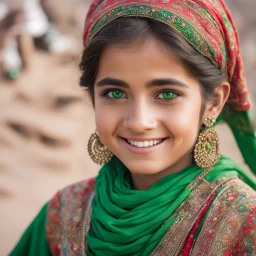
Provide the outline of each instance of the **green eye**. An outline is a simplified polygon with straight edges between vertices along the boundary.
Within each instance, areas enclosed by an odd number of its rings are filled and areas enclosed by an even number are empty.
[[[159,98],[166,100],[170,100],[175,98],[176,96],[177,98],[177,94],[171,91],[165,91],[159,94]]]
[[[110,91],[109,93],[111,98],[119,99],[123,97],[124,93],[122,91],[118,90],[113,90],[115,91]]]

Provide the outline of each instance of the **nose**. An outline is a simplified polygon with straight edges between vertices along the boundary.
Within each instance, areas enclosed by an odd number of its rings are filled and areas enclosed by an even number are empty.
[[[129,110],[128,108],[127,114],[123,122],[124,127],[128,129],[129,129],[135,133],[141,133],[145,131],[153,129],[157,127],[157,121],[155,117],[154,116],[154,111],[152,111],[146,102],[141,101],[130,105]]]

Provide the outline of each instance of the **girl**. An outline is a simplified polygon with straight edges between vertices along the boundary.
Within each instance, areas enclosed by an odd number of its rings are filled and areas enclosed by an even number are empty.
[[[91,137],[88,144],[88,150],[93,161],[103,165],[96,178],[72,185],[58,192],[34,220],[11,255],[162,255],[256,255],[256,180],[239,168],[233,160],[220,155],[218,135],[213,127],[217,119],[228,122],[234,134],[246,162],[256,174],[256,142],[247,111],[250,107],[237,34],[232,18],[223,0],[95,0],[91,6],[86,20],[84,34],[84,51],[80,65],[82,73],[80,84],[90,92],[95,112],[97,131]]]

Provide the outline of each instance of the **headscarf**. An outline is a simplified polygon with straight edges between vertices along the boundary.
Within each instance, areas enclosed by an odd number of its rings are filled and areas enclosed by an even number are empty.
[[[231,93],[228,102],[235,109],[239,111],[249,110],[250,105],[248,97],[248,92],[245,80],[243,63],[242,62],[239,41],[237,31],[229,11],[223,0],[135,0],[95,0],[89,11],[84,32],[84,43],[88,44],[93,37],[109,22],[117,18],[126,16],[137,16],[146,17],[160,21],[168,25],[174,29],[179,33],[201,53],[207,57],[220,68],[223,72],[227,74],[231,87]]]
[[[83,39],[85,47],[89,44],[93,37],[107,24],[113,20],[122,17],[145,17],[163,22],[168,25],[183,36],[196,50],[211,60],[221,71],[227,75],[231,88],[231,92],[226,105],[219,119],[227,122],[232,130],[245,161],[249,166],[252,171],[256,174],[256,140],[253,127],[251,123],[248,111],[251,105],[249,99],[247,86],[246,84],[238,34],[233,20],[228,8],[223,0],[93,0],[86,19]]]

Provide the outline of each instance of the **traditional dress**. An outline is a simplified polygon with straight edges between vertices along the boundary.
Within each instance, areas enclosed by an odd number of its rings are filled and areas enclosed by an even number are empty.
[[[130,171],[115,157],[101,168],[96,178],[71,185],[58,192],[48,204],[42,209],[10,256],[23,255],[85,255],[89,256],[152,255],[156,256],[179,255],[206,255],[256,255],[256,179],[238,167],[234,161],[223,156],[213,168],[206,171],[194,164],[178,172],[164,177],[146,190],[133,190]],[[256,175],[256,141],[247,111],[250,106],[245,82],[238,38],[230,13],[222,0],[96,0],[91,5],[85,25],[84,42],[86,47],[97,33],[108,23],[117,18],[127,16],[144,17],[161,21],[177,31],[202,54],[208,58],[227,74],[232,90],[229,100],[221,116],[231,127],[246,162]]]

